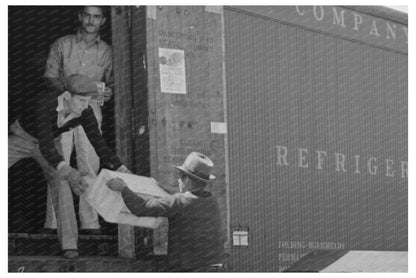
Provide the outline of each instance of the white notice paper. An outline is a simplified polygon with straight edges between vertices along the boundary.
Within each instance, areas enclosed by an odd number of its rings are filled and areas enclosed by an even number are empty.
[[[103,169],[95,181],[93,185],[89,187],[87,192],[85,193],[87,202],[108,222],[150,228],[156,228],[161,223],[164,218],[162,217],[138,217],[131,213],[129,209],[125,205],[120,192],[116,192],[109,189],[106,184],[110,179],[119,177],[124,180],[129,188],[134,192],[138,194],[159,197],[164,197],[170,195],[159,187],[157,183],[153,179],[146,177],[131,174],[127,174]]]
[[[159,66],[160,74],[161,92],[163,93],[186,94],[186,86],[185,63],[185,55],[183,50],[171,49],[163,48],[159,48]]]
[[[211,133],[227,134],[227,127],[226,123],[222,122],[211,122]]]

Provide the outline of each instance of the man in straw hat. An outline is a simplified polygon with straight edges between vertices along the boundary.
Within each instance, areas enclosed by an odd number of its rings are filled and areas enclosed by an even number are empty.
[[[71,190],[79,196],[86,191],[88,185],[81,176],[80,172],[70,166],[68,162],[71,153],[63,153],[59,139],[61,134],[78,126],[83,126],[89,139],[106,168],[123,172],[129,172],[107,146],[99,130],[97,121],[92,110],[88,105],[91,99],[98,95],[96,84],[86,76],[75,74],[66,78],[66,88],[58,88],[49,81],[45,83],[44,91],[40,92],[34,101],[33,105],[26,105],[23,115],[10,126],[11,132],[8,138],[8,166],[10,167],[23,158],[30,157],[36,160],[42,168],[50,189],[54,208],[57,213],[58,231],[58,238],[65,258],[73,259],[78,257],[77,246],[78,231]]]
[[[215,179],[211,172],[213,164],[210,158],[200,153],[192,152],[186,159],[182,166],[174,166],[179,172],[179,184],[180,192],[164,198],[146,198],[139,196],[130,190],[121,178],[116,178],[107,182],[107,186],[112,190],[121,192],[124,202],[133,214],[140,216],[156,216],[168,217],[169,226],[168,247],[169,271],[205,271],[207,266],[220,263],[224,252],[223,246],[225,239],[221,231],[221,222],[218,202],[215,196],[204,190],[207,184]]]

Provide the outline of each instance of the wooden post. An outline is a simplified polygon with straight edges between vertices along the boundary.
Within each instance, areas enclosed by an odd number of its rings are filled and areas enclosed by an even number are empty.
[[[117,6],[112,8],[111,12],[112,26],[113,50],[114,74],[114,89],[115,111],[116,152],[124,164],[131,169],[133,158],[133,143],[131,106],[132,104],[132,72],[130,60],[131,59],[130,20],[130,7],[123,7]],[[126,225],[119,225],[118,232],[119,256],[125,258],[135,258],[134,237],[134,227]]]
[[[147,93],[147,73],[145,56],[146,52],[146,27],[145,6],[123,6],[121,7],[112,7],[112,23],[113,41],[113,45],[115,90],[114,94],[115,102],[115,110],[116,148],[117,154],[125,165],[134,173],[138,175],[150,176],[149,147],[148,114]],[[119,225],[119,257],[132,258],[136,257],[135,248],[135,238],[134,227],[126,225]]]

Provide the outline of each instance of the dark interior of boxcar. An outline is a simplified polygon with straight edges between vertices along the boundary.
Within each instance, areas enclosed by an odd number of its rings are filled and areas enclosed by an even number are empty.
[[[34,7],[24,6],[9,6],[8,53],[8,120],[9,126],[22,113],[25,105],[30,105],[39,88],[39,79],[44,72],[44,68],[50,45],[59,37],[76,32],[79,23],[77,13],[80,7],[72,6],[61,7],[39,6]],[[43,227],[45,218],[46,200],[46,182],[43,176],[41,169],[33,159],[23,159],[8,170],[8,233],[38,233]],[[115,150],[114,121],[114,98],[103,107],[103,134],[110,148]],[[111,19],[107,21],[101,32],[101,38],[111,45]],[[116,234],[117,225],[106,223],[100,219],[103,234]],[[78,197],[74,198],[76,212],[78,210]],[[73,154],[71,164],[75,165]]]

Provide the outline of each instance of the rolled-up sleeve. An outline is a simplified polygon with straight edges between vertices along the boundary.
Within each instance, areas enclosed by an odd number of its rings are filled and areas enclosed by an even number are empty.
[[[48,78],[57,78],[57,80],[60,76],[60,72],[62,64],[62,43],[60,39],[58,39],[51,45],[49,53],[47,60],[46,65],[44,76]]]

